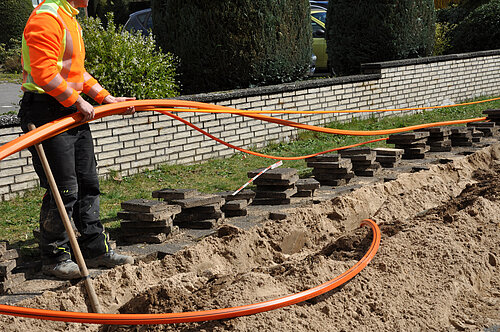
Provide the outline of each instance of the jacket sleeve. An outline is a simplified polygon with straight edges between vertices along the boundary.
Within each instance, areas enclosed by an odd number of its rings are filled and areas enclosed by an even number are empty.
[[[102,104],[103,101],[106,96],[110,94],[110,93],[101,86],[95,78],[90,75],[86,70],[84,74],[84,79],[83,92],[96,101],[97,103]]]
[[[32,18],[26,27],[24,33],[24,37],[28,48],[31,68],[31,75],[35,83],[43,89],[47,93],[60,102],[63,106],[68,107],[74,104],[79,96],[79,92],[67,85],[69,83],[59,74],[58,59],[64,35],[64,29],[55,17],[50,14],[39,14]]]

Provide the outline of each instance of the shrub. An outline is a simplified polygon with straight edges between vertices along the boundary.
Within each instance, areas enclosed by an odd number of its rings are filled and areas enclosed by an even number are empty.
[[[312,34],[309,13],[309,4],[307,0],[224,0],[202,1],[168,0],[152,0],[153,31],[158,38],[159,45],[180,57],[180,69],[184,92],[190,93],[222,90],[294,81],[304,76],[308,71],[311,60]]]
[[[327,53],[337,74],[346,75],[359,73],[361,63],[393,60],[432,55],[435,35],[435,13],[433,0],[329,0],[327,15]]]
[[[11,39],[9,43],[10,47],[5,44],[0,44],[0,62],[2,71],[8,73],[22,73],[21,56],[21,52],[22,52],[21,48],[22,44],[20,39]]]
[[[130,14],[129,6],[132,0],[95,0],[89,3],[88,11],[90,16],[96,16],[100,18],[102,22],[107,23],[106,15],[110,12],[114,14],[114,22],[118,24],[125,24]]]
[[[11,47],[10,43],[12,39],[17,40],[21,39],[24,28],[30,15],[33,10],[33,6],[31,0],[2,0],[2,4],[0,6],[0,17],[3,17],[0,21],[0,31],[3,31],[0,35],[0,44],[6,44],[7,49]]]
[[[491,0],[490,2],[478,7],[474,10],[462,21],[458,24],[456,28],[450,33],[451,37],[451,46],[448,53],[457,53],[479,51],[493,49],[500,49],[500,0]]]
[[[148,99],[174,97],[177,93],[178,87],[175,79],[177,62],[171,54],[165,54],[155,47],[155,39],[151,36],[143,36],[139,33],[130,33],[115,24],[111,13],[108,17],[108,26],[104,28],[99,18],[89,18],[82,21],[82,26],[86,50],[86,68],[108,91],[117,96],[133,96],[139,99]]]

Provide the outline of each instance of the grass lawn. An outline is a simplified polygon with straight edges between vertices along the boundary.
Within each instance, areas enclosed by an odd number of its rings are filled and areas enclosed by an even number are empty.
[[[137,198],[151,199],[151,191],[165,188],[195,188],[202,192],[210,193],[227,190],[235,190],[247,181],[247,171],[270,166],[275,160],[239,153],[235,153],[231,158],[214,160],[194,165],[159,165],[157,169],[149,170],[133,176],[121,178],[116,176],[101,181],[101,217],[107,228],[112,229],[118,227],[119,223],[116,217],[122,201]],[[0,240],[7,240],[15,246],[28,248],[34,245],[32,232],[38,225],[38,215],[43,191],[38,189],[28,191],[24,196],[5,202],[0,202]],[[380,120],[374,119],[358,120],[348,123],[331,123],[328,127],[332,128],[356,130],[370,130],[396,128],[425,123],[482,117],[482,111],[489,108],[500,108],[500,100],[481,104],[425,111],[411,116],[392,116]],[[284,157],[305,155],[370,140],[382,136],[345,136],[303,131],[295,142],[271,144],[258,152]],[[302,177],[309,175],[311,171],[302,159],[295,161],[284,161],[283,167],[296,168]],[[384,141],[369,145],[372,147],[379,146],[388,146]]]

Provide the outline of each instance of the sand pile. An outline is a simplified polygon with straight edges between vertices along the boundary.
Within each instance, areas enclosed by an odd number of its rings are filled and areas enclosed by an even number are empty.
[[[271,221],[246,231],[227,226],[216,235],[204,239],[194,246],[158,261],[117,268],[99,276],[94,283],[105,312],[140,313],[160,313],[214,309],[268,300],[309,289],[331,279],[349,268],[363,255],[371,240],[371,230],[357,227],[363,218],[371,217],[381,226],[382,242],[378,253],[368,267],[344,286],[320,297],[300,304],[256,315],[221,321],[155,326],[104,326],[42,321],[2,316],[0,322],[5,331],[283,331],[349,331],[442,330],[475,331],[500,327],[500,168],[497,162],[500,157],[500,145],[495,145],[449,164],[432,166],[429,171],[400,175],[397,180],[379,185],[367,186],[331,201],[295,210],[286,221]],[[42,296],[22,302],[22,306],[59,310],[88,311],[83,285],[79,285],[57,292],[45,292]]]

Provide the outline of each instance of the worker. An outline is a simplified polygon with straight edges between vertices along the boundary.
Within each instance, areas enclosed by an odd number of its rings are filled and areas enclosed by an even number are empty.
[[[50,166],[54,176],[69,218],[79,232],[78,242],[88,267],[112,267],[125,264],[134,264],[134,258],[117,253],[110,248],[108,236],[105,232],[99,216],[99,198],[100,192],[92,137],[88,121],[94,118],[94,107],[82,97],[82,92],[98,103],[108,104],[135,99],[126,97],[114,97],[99,84],[84,68],[85,51],[82,36],[82,30],[76,19],[78,8],[86,8],[89,0],[46,0],[35,8],[28,20],[22,36],[23,96],[20,105],[19,116],[22,130],[27,133],[29,122],[38,127],[69,114],[77,112],[81,114],[81,125],[42,142]],[[42,201],[40,216],[40,247],[42,262],[42,273],[66,280],[80,278],[79,266],[73,261],[68,237],[40,161],[35,149],[31,146],[32,161],[42,187],[47,189]],[[135,110],[129,106],[123,114],[132,114]]]

